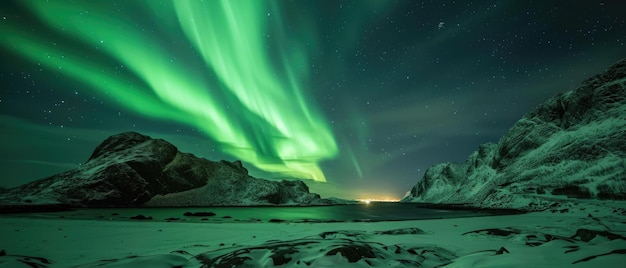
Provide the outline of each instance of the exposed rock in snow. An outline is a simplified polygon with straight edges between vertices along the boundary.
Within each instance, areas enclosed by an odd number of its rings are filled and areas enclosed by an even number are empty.
[[[145,204],[149,206],[182,206],[215,205],[221,206],[232,205],[270,205],[274,204],[291,205],[314,205],[331,204],[331,200],[320,199],[320,196],[309,192],[308,186],[302,181],[290,181],[284,180],[280,182],[254,178],[246,174],[231,174],[214,179],[209,179],[204,186],[191,190],[161,195],[157,195]]]
[[[310,193],[308,188],[302,181],[270,181],[251,177],[240,161],[230,162],[224,161],[216,162],[196,157],[192,154],[179,152],[175,146],[161,139],[156,139],[134,132],[126,132],[109,137],[97,147],[87,162],[78,168],[8,190],[0,195],[0,203],[8,204],[31,203],[35,204],[52,203],[59,203],[80,206],[134,206],[143,204],[165,206],[251,205],[294,204],[330,204],[331,201],[320,199],[319,195]]]
[[[275,220],[247,222],[233,224],[217,221],[186,221],[175,216],[181,216],[179,209],[144,210],[145,216],[137,215],[142,209],[114,209],[122,213],[113,218],[96,216],[109,214],[111,210],[82,210],[49,214],[5,215],[0,219],[0,256],[0,267],[245,267],[351,267],[360,268],[383,267],[617,267],[623,267],[626,242],[624,228],[626,220],[626,203],[587,199],[563,204],[568,211],[544,211],[513,215],[433,219],[428,220],[361,222],[348,221],[319,223]],[[134,220],[125,216],[136,215]],[[248,207],[242,211],[256,210]],[[326,209],[316,208],[321,213]],[[180,221],[175,224],[167,221]]]
[[[529,209],[544,209],[555,200],[567,198],[626,199],[626,60],[622,60],[604,72],[584,81],[579,89],[557,95],[534,109],[517,122],[496,144],[482,144],[477,151],[470,155],[465,163],[444,163],[431,166],[403,202],[464,203],[484,207],[509,207]]]

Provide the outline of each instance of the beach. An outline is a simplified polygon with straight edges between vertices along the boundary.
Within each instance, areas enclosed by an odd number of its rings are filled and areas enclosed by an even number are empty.
[[[426,267],[555,267],[574,265],[578,267],[608,267],[617,265],[623,259],[626,248],[626,212],[624,202],[581,201],[561,204],[550,210],[513,215],[401,221],[359,222],[242,222],[238,223],[158,222],[147,220],[96,220],[32,217],[8,214],[0,217],[0,249],[5,252],[0,258],[0,267],[267,267],[408,267],[420,265]]]

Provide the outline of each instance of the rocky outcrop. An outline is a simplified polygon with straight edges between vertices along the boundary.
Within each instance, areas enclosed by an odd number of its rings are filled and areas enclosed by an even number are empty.
[[[318,194],[309,193],[309,188],[303,181],[272,181],[254,178],[249,176],[240,176],[233,174],[235,176],[225,176],[218,180],[208,180],[206,185],[198,188],[186,191],[155,196],[145,204],[151,206],[197,206],[198,204],[220,206],[272,205],[326,205],[333,204],[331,200],[321,199]]]
[[[232,205],[325,204],[331,202],[322,199],[316,194],[309,193],[308,187],[302,181],[270,181],[251,177],[240,161],[231,162],[223,161],[216,162],[196,157],[192,154],[179,152],[175,146],[161,139],[156,139],[134,132],[126,132],[108,138],[96,148],[89,160],[78,168],[7,190],[0,195],[0,203],[7,204],[34,203],[59,203],[77,206],[128,206],[149,205],[172,206],[189,205],[193,206]]]
[[[484,144],[463,163],[445,163],[432,166],[412,190],[410,195],[403,201],[443,203],[464,203],[484,207],[509,207],[531,209],[540,209],[550,204],[551,200],[567,198],[626,199],[626,60],[622,60],[604,72],[584,81],[578,89],[557,95],[534,109],[517,122],[496,144]]]

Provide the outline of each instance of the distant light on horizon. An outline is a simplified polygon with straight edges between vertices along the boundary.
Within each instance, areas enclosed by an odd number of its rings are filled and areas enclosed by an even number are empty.
[[[399,202],[400,200],[400,199],[382,198],[384,199],[371,198],[368,198],[364,199],[354,199],[362,203],[369,204],[372,202]]]

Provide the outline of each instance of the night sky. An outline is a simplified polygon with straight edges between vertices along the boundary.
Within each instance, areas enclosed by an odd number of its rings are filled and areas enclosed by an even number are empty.
[[[525,113],[556,93],[574,89],[586,78],[601,71],[626,56],[626,1],[605,1],[275,1],[57,1],[19,0],[0,3],[0,186],[12,187],[76,167],[87,160],[94,148],[108,136],[125,131],[135,131],[170,141],[182,151],[213,160],[242,160],[253,176],[275,179],[291,177],[305,178],[314,193],[345,198],[401,198],[432,164],[451,161],[461,162],[482,143],[495,142]]]

